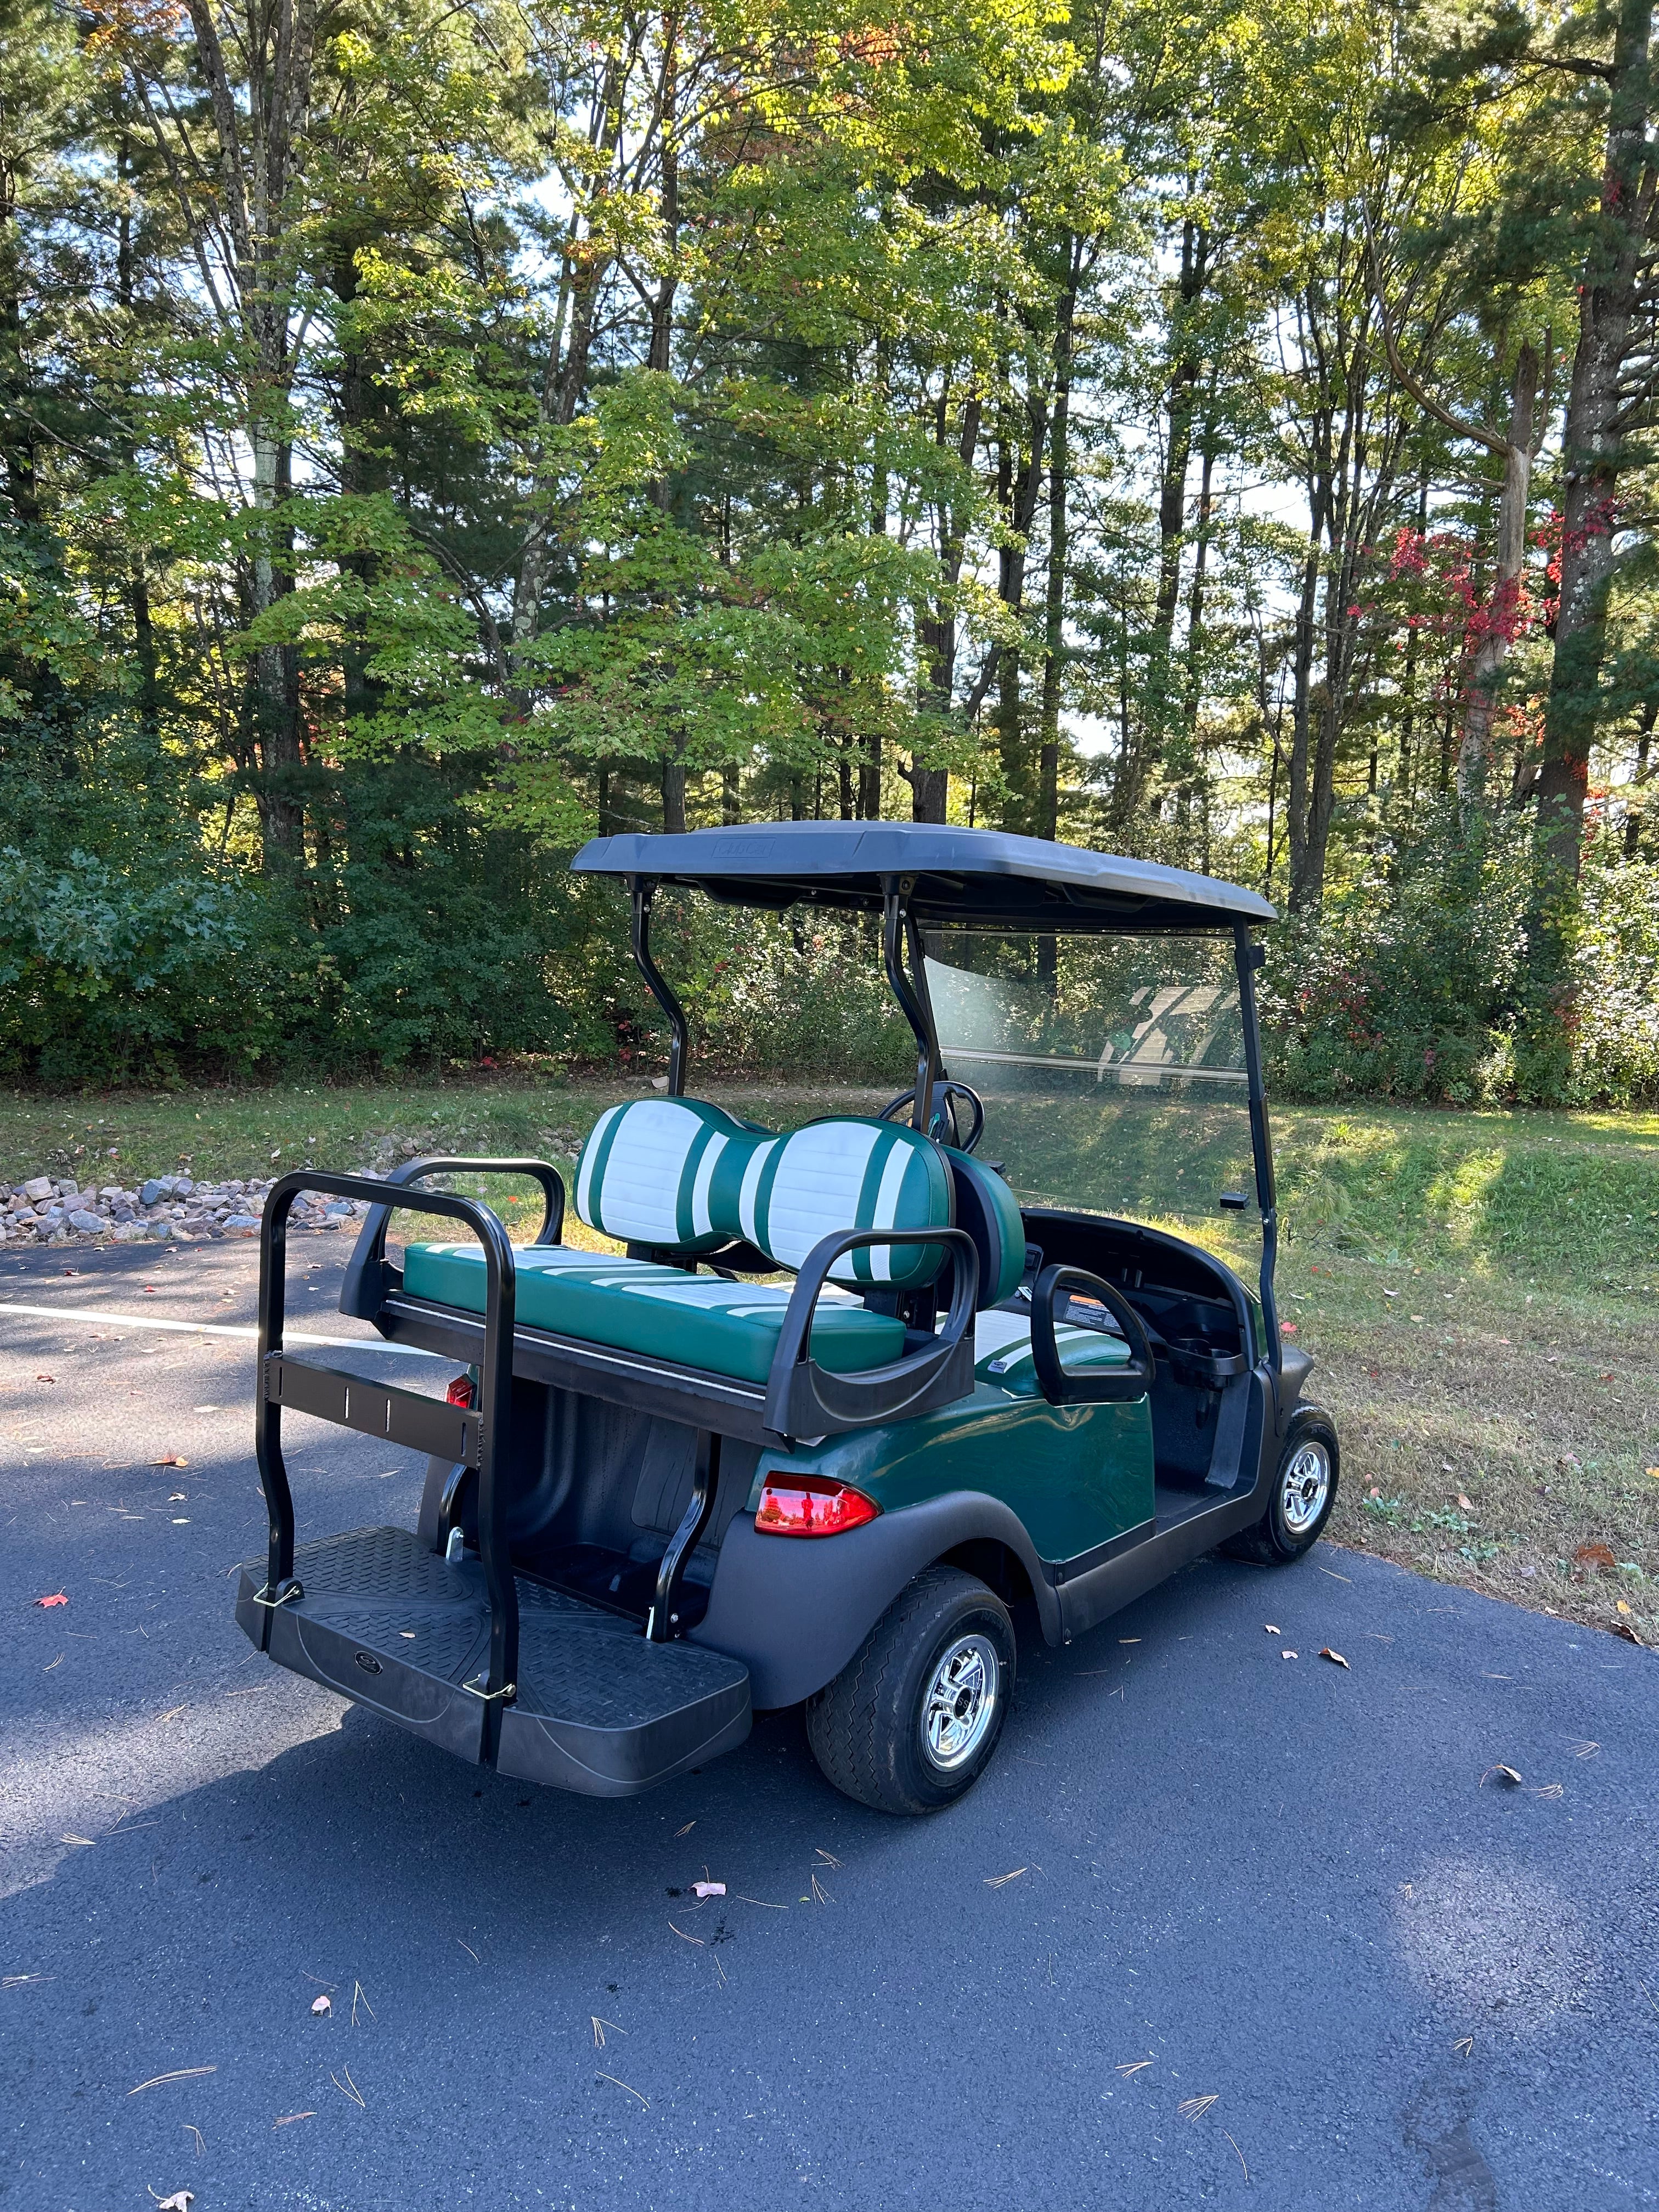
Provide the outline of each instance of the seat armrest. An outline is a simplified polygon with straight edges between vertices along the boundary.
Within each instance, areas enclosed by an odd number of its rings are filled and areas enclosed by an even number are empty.
[[[765,1420],[770,1431],[786,1440],[840,1432],[927,1411],[969,1395],[974,1388],[972,1327],[978,1300],[979,1259],[970,1236],[957,1227],[855,1231],[832,1233],[814,1246],[800,1270],[791,1295],[768,1380]],[[811,1332],[815,1309],[832,1266],[848,1252],[868,1247],[900,1244],[950,1246],[955,1257],[951,1305],[941,1330],[900,1360],[862,1374],[830,1374],[811,1358]]]
[[[1053,1405],[1133,1401],[1145,1395],[1155,1380],[1156,1359],[1146,1327],[1128,1301],[1115,1288],[1081,1268],[1055,1263],[1041,1269],[1032,1291],[1030,1339],[1034,1369],[1043,1396]],[[1056,1338],[1054,1308],[1060,1293],[1079,1291],[1101,1304],[1111,1315],[1130,1346],[1131,1359],[1124,1368],[1066,1372],[1060,1362]]]
[[[556,1167],[539,1160],[426,1156],[404,1163],[381,1181],[382,1185],[404,1188],[435,1173],[461,1171],[485,1174],[521,1174],[535,1179],[542,1187],[544,1205],[543,1219],[533,1243],[537,1245],[557,1245],[561,1240],[565,1203],[564,1184]],[[369,1210],[344,1273],[339,1304],[342,1314],[373,1322],[391,1291],[402,1287],[384,1256],[385,1239],[393,1206],[376,1203]]]

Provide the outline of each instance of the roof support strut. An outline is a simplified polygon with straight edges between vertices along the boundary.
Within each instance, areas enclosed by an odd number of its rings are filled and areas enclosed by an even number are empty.
[[[636,876],[630,878],[631,902],[630,945],[634,958],[653,998],[666,1015],[672,1030],[668,1092],[671,1097],[684,1096],[690,1029],[684,1008],[652,957],[649,946],[650,918],[656,884],[653,878]]]
[[[1267,1110],[1254,976],[1267,957],[1263,948],[1252,942],[1248,924],[1240,921],[1234,928],[1236,966],[1239,988],[1255,1171],[1263,1240],[1258,1289],[1268,1340],[1267,1350],[1276,1378],[1282,1368],[1283,1350],[1274,1285],[1279,1229],[1273,1163]]]
[[[925,959],[920,929],[908,910],[908,898],[915,879],[901,877],[883,878],[883,946],[884,963],[890,983],[915,1037],[918,1056],[912,1127],[927,1132],[932,1124],[934,1087],[943,1075],[934,1018],[926,981]]]

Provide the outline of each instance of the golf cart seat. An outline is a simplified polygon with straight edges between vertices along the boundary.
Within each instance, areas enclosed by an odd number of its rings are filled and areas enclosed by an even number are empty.
[[[781,1267],[799,1268],[823,1236],[846,1231],[950,1229],[954,1220],[953,1178],[939,1147],[915,1130],[870,1119],[827,1118],[786,1137],[749,1127],[718,1107],[692,1099],[648,1099],[612,1108],[600,1118],[582,1152],[575,1191],[580,1218],[601,1233],[690,1257],[742,1241]],[[519,1322],[614,1349],[637,1352],[734,1379],[764,1382],[771,1371],[790,1298],[789,1286],[735,1282],[641,1257],[618,1258],[556,1246],[530,1246],[517,1254]],[[870,1310],[854,1292],[915,1288],[934,1279],[945,1260],[945,1246],[875,1244],[854,1249],[834,1268],[811,1321],[810,1355],[827,1372],[861,1374],[902,1358],[906,1328],[896,1316]],[[480,1313],[486,1304],[483,1253],[471,1244],[410,1246],[404,1256],[404,1287],[410,1295]]]

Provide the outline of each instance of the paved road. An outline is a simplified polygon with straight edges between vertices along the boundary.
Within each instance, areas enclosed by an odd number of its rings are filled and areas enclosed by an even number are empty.
[[[52,1319],[0,1311],[0,2205],[23,2212],[91,2212],[194,2191],[196,2212],[282,2205],[363,2212],[519,2206],[1130,2212],[1206,2204],[1291,2212],[1613,2212],[1659,2203],[1654,2061],[1659,2054],[1659,1656],[1333,1550],[1277,1574],[1208,1560],[1063,1653],[1030,1650],[994,1771],[957,1811],[926,1823],[895,1823],[839,1799],[816,1773],[796,1715],[764,1717],[739,1753],[641,1802],[594,1803],[478,1775],[253,1656],[232,1624],[228,1568],[259,1547],[246,1340],[55,1317],[60,1309],[243,1325],[252,1318],[252,1253],[220,1246],[195,1255],[121,1251],[0,1260],[0,1303],[52,1305]],[[358,1438],[294,1423],[302,1530],[413,1516],[418,1470]],[[333,1334],[340,1247],[317,1237],[295,1299]],[[698,1908],[685,1891],[707,1869],[731,1893]],[[1526,1786],[1477,1785],[1502,1760]]]

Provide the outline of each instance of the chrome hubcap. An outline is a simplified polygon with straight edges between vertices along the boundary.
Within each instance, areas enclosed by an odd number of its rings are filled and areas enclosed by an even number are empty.
[[[1282,1492],[1282,1510],[1287,1530],[1293,1536],[1302,1536],[1315,1524],[1324,1510],[1330,1487],[1330,1463],[1328,1450],[1322,1443],[1311,1440],[1303,1444],[1293,1455],[1285,1473]]]
[[[969,1762],[983,1743],[993,1724],[1000,1695],[1000,1662],[994,1646],[982,1634],[970,1633],[954,1641],[940,1657],[927,1687],[922,1705],[921,1729],[923,1748],[929,1761],[937,1770],[951,1773]]]

